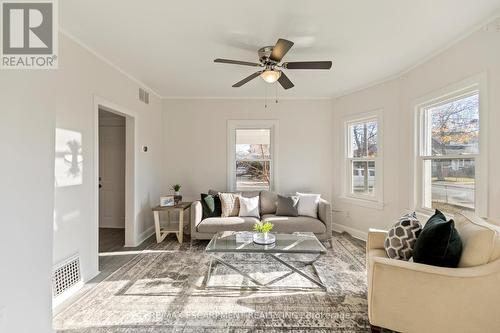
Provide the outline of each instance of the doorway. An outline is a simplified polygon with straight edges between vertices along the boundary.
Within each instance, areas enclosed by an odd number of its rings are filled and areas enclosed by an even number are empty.
[[[99,107],[98,122],[98,139],[99,163],[98,168],[99,194],[99,236],[99,253],[112,252],[122,249],[125,243],[126,213],[126,203],[125,199],[126,183],[126,117]]]

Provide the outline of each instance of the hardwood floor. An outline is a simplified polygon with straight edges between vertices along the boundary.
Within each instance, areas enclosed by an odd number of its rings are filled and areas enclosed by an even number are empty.
[[[105,228],[99,228],[99,266],[100,274],[90,281],[90,283],[97,283],[103,280],[137,255],[139,251],[143,250],[155,241],[154,235],[152,236],[136,247],[124,247],[125,235],[125,229]]]
[[[105,252],[109,252],[120,251],[123,247],[125,239],[125,228],[99,228],[99,253]]]

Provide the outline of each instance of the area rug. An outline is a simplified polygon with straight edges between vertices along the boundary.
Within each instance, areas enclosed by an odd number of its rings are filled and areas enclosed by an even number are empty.
[[[364,243],[346,234],[334,234],[332,241],[324,244],[329,251],[315,263],[318,274],[327,287],[327,291],[305,289],[312,286],[310,282],[297,274],[286,274],[290,271],[280,263],[249,255],[230,255],[223,258],[260,281],[265,282],[284,276],[277,284],[285,287],[289,285],[304,287],[304,289],[256,290],[236,290],[217,288],[207,289],[205,279],[210,257],[203,251],[208,242],[202,241],[188,241],[180,246],[172,237],[159,244],[154,244],[142,252],[54,318],[54,330],[63,333],[118,332],[122,333],[195,332],[368,332],[365,259]],[[251,282],[222,265],[218,265],[214,268],[210,286],[249,286]]]

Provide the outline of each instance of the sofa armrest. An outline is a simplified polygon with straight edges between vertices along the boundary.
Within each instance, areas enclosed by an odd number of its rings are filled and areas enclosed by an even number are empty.
[[[318,216],[321,221],[325,224],[326,228],[326,232],[329,238],[332,234],[332,211],[331,204],[327,201],[321,198],[319,203],[318,210]]]
[[[190,210],[191,226],[191,235],[195,235],[197,231],[197,227],[198,225],[202,220],[203,213],[202,210],[202,205],[200,201],[194,201],[191,206]]]
[[[387,231],[370,228],[368,233],[366,247],[367,251],[374,249],[384,249],[384,245],[385,239],[387,235]]]

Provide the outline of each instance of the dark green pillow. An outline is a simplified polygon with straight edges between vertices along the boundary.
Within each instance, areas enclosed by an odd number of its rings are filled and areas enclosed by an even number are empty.
[[[220,198],[216,195],[204,194],[203,192],[201,195],[202,212],[204,213],[202,215],[204,219],[212,217],[220,217],[222,213],[221,204]]]
[[[436,210],[435,214],[428,220],[417,239],[413,251],[413,256],[414,262],[443,267],[457,267],[462,253],[462,242],[459,234],[454,225],[454,220],[447,221],[445,215],[438,210]]]

